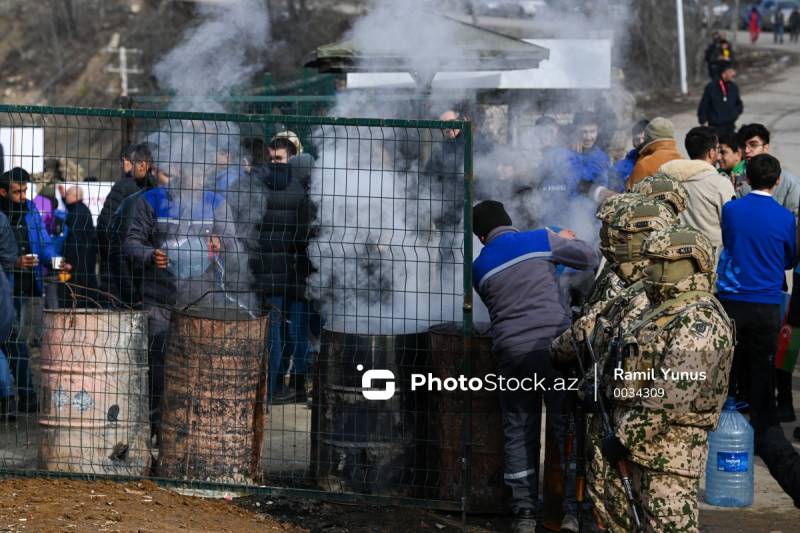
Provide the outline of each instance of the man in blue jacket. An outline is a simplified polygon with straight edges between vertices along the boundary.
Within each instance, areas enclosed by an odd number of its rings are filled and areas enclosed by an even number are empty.
[[[632,172],[638,158],[640,149],[645,145],[645,130],[650,121],[646,119],[641,119],[632,126],[631,134],[632,144],[633,148],[627,153],[625,157],[616,162],[613,168],[613,174],[609,181],[609,188],[618,192],[623,192],[628,179]]]
[[[746,173],[752,191],[741,199],[725,204],[722,210],[722,227],[723,249],[718,266],[717,296],[736,325],[737,339],[730,379],[729,394],[750,402],[750,417],[757,434],[777,416],[774,360],[781,323],[781,302],[783,298],[784,271],[796,265],[797,241],[795,216],[772,197],[781,177],[781,166],[777,159],[765,153],[754,157],[747,162]]]
[[[142,275],[137,287],[148,317],[150,389],[150,418],[152,435],[157,435],[161,417],[161,400],[164,388],[164,361],[168,340],[168,332],[172,309],[176,304],[209,303],[206,291],[219,289],[220,266],[224,264],[224,257],[219,254],[226,248],[233,254],[233,221],[222,196],[202,189],[191,174],[192,164],[186,164],[184,168],[188,175],[164,176],[165,184],[141,193],[130,206],[122,246],[123,253],[135,272]]]
[[[515,518],[513,531],[534,533],[535,529],[534,509],[538,500],[539,442],[541,427],[541,404],[543,398],[557,433],[563,433],[564,425],[559,416],[566,391],[552,391],[554,380],[560,376],[550,363],[550,342],[570,326],[570,313],[562,299],[555,267],[561,265],[583,270],[595,267],[599,261],[599,251],[578,239],[568,229],[557,233],[547,228],[522,232],[515,228],[502,203],[494,201],[485,201],[473,207],[473,231],[485,246],[473,265],[473,284],[490,313],[494,352],[499,376],[505,379],[527,380],[528,388],[500,390],[505,446],[505,483],[512,490],[511,505]],[[545,390],[532,384],[538,376]]]
[[[12,283],[14,304],[17,315],[17,322],[9,340],[4,344],[4,350],[9,356],[19,389],[18,408],[23,411],[32,412],[36,410],[36,398],[30,376],[27,331],[33,331],[41,326],[35,318],[41,308],[43,292],[43,264],[49,264],[52,258],[57,255],[38,210],[26,197],[30,174],[22,168],[16,167],[0,175],[0,210],[8,217],[17,245],[17,256],[14,266]],[[35,323],[24,323],[32,319]]]

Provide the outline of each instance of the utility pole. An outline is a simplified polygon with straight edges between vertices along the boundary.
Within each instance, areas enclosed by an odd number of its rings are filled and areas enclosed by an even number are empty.
[[[677,27],[679,54],[680,82],[680,86],[681,94],[688,94],[687,75],[686,48],[685,39],[684,23],[683,0],[676,0],[677,20]]]
[[[105,71],[112,73],[118,73],[120,77],[120,96],[124,98],[129,96],[130,94],[139,92],[138,88],[131,87],[129,83],[129,75],[143,74],[143,70],[128,67],[129,55],[137,55],[142,53],[139,49],[128,48],[119,45],[119,34],[115,33],[105,50],[106,52],[118,55],[118,67],[114,67],[110,65],[106,66]]]

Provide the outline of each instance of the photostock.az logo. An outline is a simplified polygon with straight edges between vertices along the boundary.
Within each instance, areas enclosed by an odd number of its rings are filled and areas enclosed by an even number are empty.
[[[362,395],[369,400],[387,400],[392,398],[395,393],[395,376],[392,371],[385,369],[367,370],[362,376],[361,382],[362,386]],[[386,381],[385,388],[381,389],[373,389],[373,381]],[[356,367],[359,372],[363,371],[364,367],[361,363]]]

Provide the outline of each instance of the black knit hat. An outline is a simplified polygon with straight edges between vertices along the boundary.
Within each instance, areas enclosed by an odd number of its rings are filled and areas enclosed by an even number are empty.
[[[479,237],[485,237],[494,229],[498,227],[512,225],[512,221],[501,202],[490,200],[486,200],[478,204],[473,207],[473,233]]]

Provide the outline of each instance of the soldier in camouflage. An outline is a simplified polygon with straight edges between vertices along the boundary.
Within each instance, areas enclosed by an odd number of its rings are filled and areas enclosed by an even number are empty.
[[[601,249],[611,268],[610,275],[619,280],[619,288],[607,291],[604,297],[587,306],[582,316],[551,345],[552,356],[558,365],[567,365],[574,361],[576,356],[573,346],[573,340],[579,343],[584,341],[595,329],[596,322],[601,312],[613,302],[622,307],[637,294],[642,293],[641,284],[633,292],[628,289],[643,277],[643,269],[647,262],[638,252],[644,239],[650,232],[660,229],[665,229],[677,223],[677,218],[664,203],[638,195],[626,194],[617,196],[626,198],[617,204],[617,209],[609,214],[603,213],[603,226],[601,230]],[[629,295],[619,301],[617,299],[624,291]],[[616,282],[608,282],[607,287],[618,284]]]
[[[643,286],[652,304],[641,318],[627,328],[623,366],[615,375],[613,396],[626,396],[629,401],[617,404],[614,411],[615,433],[603,438],[602,455],[612,464],[622,458],[630,459],[635,491],[639,498],[647,531],[685,532],[698,530],[698,484],[706,463],[708,432],[716,426],[725,397],[735,341],[733,326],[720,304],[711,293],[715,280],[714,265],[716,254],[713,246],[705,236],[684,225],[652,233],[643,243],[642,254],[651,262],[644,270]],[[612,523],[629,524],[627,503],[615,496],[606,498],[606,510],[612,517]]]
[[[648,177],[634,185],[632,192],[640,194],[644,196],[664,202],[671,208],[676,216],[687,209],[688,205],[688,195],[684,186],[679,182],[667,175],[662,173],[658,173]]]
[[[627,286],[613,271],[613,250],[609,242],[608,234],[610,221],[619,208],[639,202],[643,197],[637,194],[629,193],[623,193],[608,198],[600,205],[595,215],[597,219],[601,221],[600,238],[600,247],[606,261],[603,268],[596,278],[585,305],[590,308],[599,302],[611,299]]]
[[[619,327],[624,328],[640,317],[650,304],[644,290],[642,279],[647,259],[642,257],[639,250],[644,239],[652,232],[669,228],[677,223],[677,219],[669,207],[662,202],[634,195],[632,201],[620,206],[603,221],[608,232],[605,236],[604,253],[614,267],[614,272],[626,286],[620,293],[593,306],[552,344],[553,356],[557,362],[564,364],[576,358],[574,341],[580,344],[590,337],[595,353],[601,357],[598,363],[600,375],[605,373],[609,365],[610,346]],[[605,510],[604,503],[608,494],[625,499],[621,483],[613,468],[604,461],[600,452],[600,442],[604,436],[600,418],[596,415],[589,424],[589,444],[593,451],[587,474],[589,494],[595,505],[594,509],[597,520],[606,526],[621,530],[630,529],[623,517],[615,520]],[[601,378],[603,383],[609,380]]]

